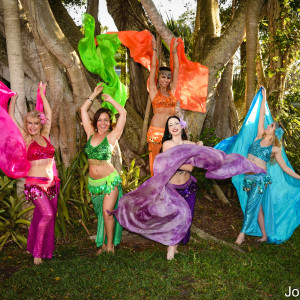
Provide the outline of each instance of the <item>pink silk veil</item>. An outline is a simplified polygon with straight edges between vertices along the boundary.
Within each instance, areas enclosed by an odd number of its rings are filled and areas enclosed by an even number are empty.
[[[21,178],[26,176],[30,168],[30,163],[27,159],[26,150],[26,145],[22,135],[19,130],[17,126],[11,118],[8,113],[8,100],[17,93],[11,91],[5,84],[0,81],[0,130],[1,134],[0,145],[0,168],[8,177],[15,178]],[[43,112],[43,104],[38,87],[36,106],[36,110]],[[53,167],[54,176],[57,177],[57,170],[54,162]]]

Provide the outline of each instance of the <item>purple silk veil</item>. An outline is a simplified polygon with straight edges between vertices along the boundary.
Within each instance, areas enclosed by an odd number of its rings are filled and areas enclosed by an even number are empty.
[[[206,178],[222,179],[229,178],[236,175],[248,172],[261,173],[266,172],[239,154],[231,154],[227,155],[222,151],[208,147],[189,144],[176,146],[156,156],[154,163],[154,175],[135,190],[123,196],[119,201],[118,208],[112,212],[116,217],[121,225],[130,231],[138,233],[145,237],[166,245],[173,245],[177,244],[182,240],[191,224],[192,218],[190,209],[187,203],[184,199],[175,189],[172,185],[167,183],[181,165],[186,164],[191,164],[197,167],[207,169]]]
[[[7,112],[8,110],[8,102],[11,97],[17,93],[13,92],[0,81],[0,130],[1,134],[0,143],[0,169],[8,176],[14,178],[20,178],[26,176],[30,168],[30,164],[26,157],[26,145],[22,136],[18,128]]]

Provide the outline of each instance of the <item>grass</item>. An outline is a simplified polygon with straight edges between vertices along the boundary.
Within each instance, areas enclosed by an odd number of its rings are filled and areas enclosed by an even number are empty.
[[[103,254],[98,257],[94,255],[96,249],[94,243],[81,233],[74,234],[67,243],[62,243],[58,245],[52,260],[45,260],[44,264],[37,266],[32,265],[32,257],[12,246],[0,254],[0,271],[5,271],[0,278],[2,299],[264,299],[269,298],[282,300],[289,286],[299,289],[300,284],[299,267],[300,232],[299,227],[290,240],[282,245],[264,244],[242,247],[246,252],[242,253],[220,245],[203,241],[179,247],[180,252],[174,261],[166,261],[166,247],[158,244],[147,246],[142,250],[135,250],[133,246],[121,245],[114,255]]]

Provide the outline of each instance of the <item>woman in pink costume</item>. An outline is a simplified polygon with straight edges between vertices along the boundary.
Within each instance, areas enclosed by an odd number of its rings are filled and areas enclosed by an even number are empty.
[[[157,61],[157,45],[154,36],[152,41],[153,49],[153,54],[151,64],[149,79],[149,96],[152,104],[154,116],[153,115],[147,135],[148,146],[150,151],[149,160],[151,174],[153,177],[153,163],[156,155],[159,154],[162,145],[161,143],[164,133],[164,128],[167,120],[172,114],[174,116],[176,104],[179,108],[180,102],[175,98],[175,94],[178,78],[179,65],[177,53],[178,39],[174,41],[173,51],[174,57],[174,70],[172,75],[170,68],[164,67],[159,68],[157,84],[155,80]]]
[[[28,201],[32,201],[35,206],[33,217],[29,230],[27,245],[27,250],[34,256],[34,264],[41,264],[43,258],[52,258],[54,247],[54,234],[55,220],[57,208],[57,196],[59,187],[58,178],[54,176],[53,171],[54,156],[55,148],[49,141],[49,136],[51,125],[52,112],[49,104],[44,94],[47,85],[39,84],[39,91],[43,104],[45,114],[37,110],[30,111],[26,116],[24,120],[24,127],[20,126],[14,116],[15,107],[17,95],[12,97],[8,112],[11,117],[18,127],[25,141],[27,150],[27,158],[31,166],[26,177],[24,193]]]

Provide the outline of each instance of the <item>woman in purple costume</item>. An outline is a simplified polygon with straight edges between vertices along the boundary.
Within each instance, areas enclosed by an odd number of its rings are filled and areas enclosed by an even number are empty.
[[[194,166],[191,164],[183,164],[175,173],[168,183],[173,186],[173,187],[186,201],[189,206],[191,213],[193,219],[197,187],[197,182],[195,178],[191,174]],[[200,141],[196,143],[187,140],[187,136],[185,130],[186,123],[182,121],[176,116],[172,116],[167,119],[164,134],[162,141],[162,153],[178,145],[187,144],[193,144],[202,145],[204,144]],[[178,253],[177,248],[178,245],[168,245],[167,259],[170,260],[174,259],[174,255]],[[187,232],[181,242],[184,244],[188,244],[190,237],[190,226]]]
[[[190,174],[194,166],[208,170],[206,171],[206,178],[223,179],[247,172],[263,172],[265,171],[252,163],[244,157],[238,154],[231,154],[227,155],[222,151],[208,147],[202,146],[202,142],[195,143],[187,141],[183,128],[186,124],[175,116],[168,118],[165,130],[165,136],[163,140],[163,152],[157,155],[154,162],[154,175],[135,190],[128,193],[121,198],[117,209],[112,212],[116,217],[122,226],[131,231],[139,234],[147,238],[168,246],[167,260],[172,260],[177,252],[177,245],[181,242],[186,243],[189,239],[189,231],[193,216],[193,210],[195,201],[196,181]]]
[[[59,179],[53,175],[54,154],[55,150],[49,141],[49,135],[51,127],[51,122],[52,112],[49,104],[44,94],[47,85],[39,84],[39,92],[42,100],[45,113],[35,110],[29,112],[24,119],[24,128],[20,126],[14,116],[15,107],[17,95],[12,97],[8,112],[11,117],[18,127],[25,141],[27,150],[27,158],[31,166],[26,177],[24,193],[28,201],[32,201],[35,206],[33,217],[29,231],[27,243],[27,250],[34,256],[34,264],[41,264],[43,258],[52,258],[54,247],[55,234],[54,236],[55,219],[57,210],[57,197],[59,186]]]

